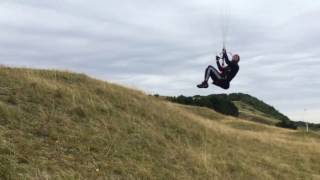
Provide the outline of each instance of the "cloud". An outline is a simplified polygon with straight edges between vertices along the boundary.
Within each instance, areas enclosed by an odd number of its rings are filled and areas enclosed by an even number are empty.
[[[146,0],[128,0],[112,1],[94,0],[90,1],[80,0],[58,0],[54,1],[22,0],[3,0],[0,4],[0,63],[15,66],[22,66],[42,68],[57,68],[83,72],[99,78],[116,82],[142,89],[150,93],[157,93],[167,95],[176,95],[183,94],[188,95],[218,93],[243,92],[254,95],[273,105],[294,119],[300,118],[297,114],[302,108],[315,109],[320,109],[320,95],[318,91],[320,84],[318,80],[320,64],[319,58],[320,50],[318,43],[320,39],[318,19],[319,15],[320,3],[311,0],[301,1],[284,0],[280,2],[263,0],[255,1],[244,0],[233,2],[205,0],[193,0],[189,1],[175,0],[168,2],[157,0],[151,2]],[[222,24],[228,25],[227,47],[229,51],[239,53],[241,57],[240,72],[231,84],[231,89],[227,91],[214,87],[204,90],[195,89],[195,85],[202,81],[204,70],[208,64],[215,64],[214,57],[220,50],[222,45]],[[319,110],[310,111],[310,119],[318,121],[316,117]]]

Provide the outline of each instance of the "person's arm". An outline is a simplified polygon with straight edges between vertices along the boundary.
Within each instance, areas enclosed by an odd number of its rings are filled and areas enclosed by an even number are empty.
[[[231,64],[231,63],[228,57],[226,49],[223,49],[223,58],[228,66],[229,65]]]
[[[223,71],[223,69],[219,61],[220,57],[216,56],[216,60],[217,66],[220,71]]]

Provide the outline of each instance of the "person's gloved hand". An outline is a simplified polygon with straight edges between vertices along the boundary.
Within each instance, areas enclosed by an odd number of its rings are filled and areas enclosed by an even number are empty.
[[[221,59],[220,58],[219,56],[216,56],[216,59],[217,61]]]
[[[226,49],[224,47],[222,51],[225,55],[226,52]]]

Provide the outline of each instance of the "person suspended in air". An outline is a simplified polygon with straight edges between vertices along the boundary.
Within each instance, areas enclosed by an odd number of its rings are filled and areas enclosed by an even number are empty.
[[[220,87],[224,89],[229,89],[231,80],[236,76],[239,70],[239,66],[238,64],[240,60],[240,56],[238,54],[234,54],[231,61],[230,61],[225,48],[223,48],[222,53],[222,57],[216,56],[217,68],[218,66],[219,72],[217,69],[210,65],[206,68],[204,80],[201,84],[197,85],[198,88],[208,88],[208,81],[210,77],[213,81],[213,84]],[[220,61],[218,60],[222,59],[226,62],[227,66],[225,67],[221,66]]]

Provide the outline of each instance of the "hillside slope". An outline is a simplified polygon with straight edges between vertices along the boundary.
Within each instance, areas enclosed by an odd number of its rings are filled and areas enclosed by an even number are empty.
[[[241,118],[255,122],[272,125],[275,125],[280,122],[280,120],[273,117],[270,117],[269,115],[258,110],[253,106],[241,101],[233,101],[236,106],[239,110],[239,117]]]
[[[320,135],[314,133],[306,134],[302,132],[283,129],[225,116],[208,109],[174,104],[163,100],[148,96],[141,92],[89,78],[85,75],[63,72],[23,69],[16,69],[1,67],[0,72],[0,179],[300,179],[320,179]]]
[[[299,124],[291,120],[286,116],[277,110],[272,106],[262,101],[255,97],[251,96],[247,94],[239,93],[234,93],[230,94],[214,94],[203,96],[198,95],[189,97],[181,95],[177,97],[164,97],[170,101],[176,103],[201,107],[206,107],[214,110],[223,114],[241,118],[251,121],[275,126],[280,127],[292,129],[297,129]]]
[[[246,116],[249,115],[253,121],[269,124],[271,124],[275,125],[279,127],[294,129],[297,129],[299,125],[295,122],[291,120],[285,115],[280,112],[272,106],[269,105],[262,101],[257,98],[254,97],[247,94],[239,93],[233,93],[228,96],[231,101],[238,103],[239,106],[245,107],[249,107],[249,109],[254,109],[254,113],[250,113],[250,110],[248,112],[248,108],[244,108],[242,114],[242,115]],[[255,116],[252,114],[259,114],[259,116]],[[240,101],[241,105],[239,103]]]

